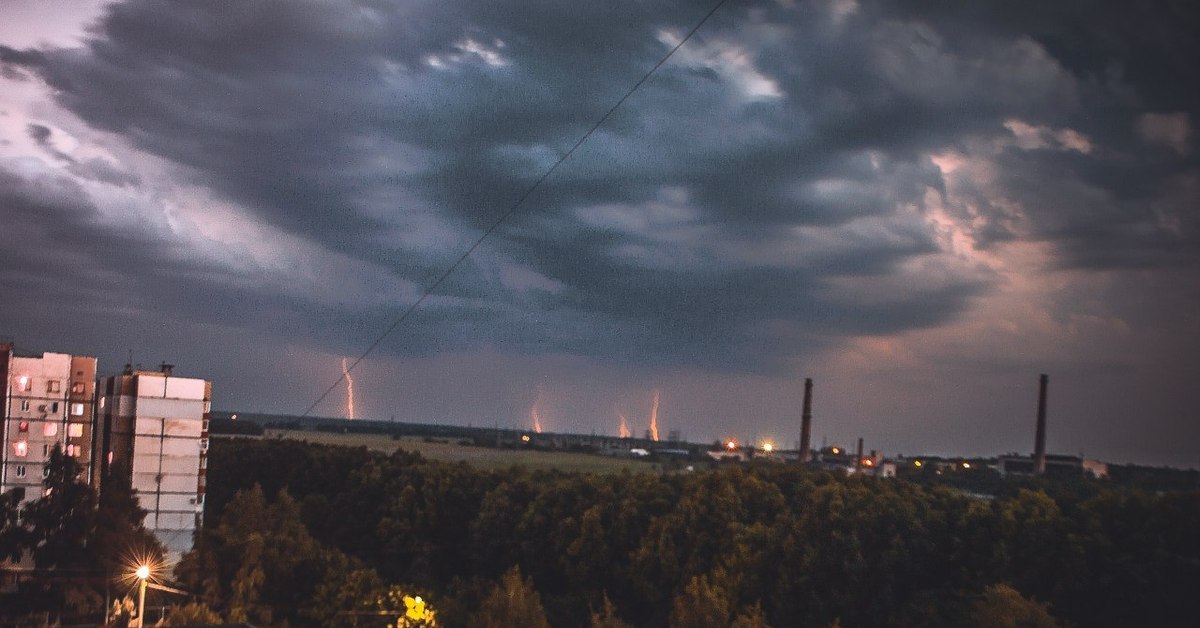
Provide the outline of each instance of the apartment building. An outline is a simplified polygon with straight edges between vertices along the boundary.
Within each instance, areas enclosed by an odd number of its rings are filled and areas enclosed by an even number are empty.
[[[202,524],[205,487],[211,384],[205,380],[174,376],[172,365],[164,364],[156,371],[126,369],[121,375],[102,378],[98,383],[96,449],[105,452],[96,468],[94,477],[105,477],[114,464],[128,470],[141,507],[148,512],[143,524],[165,545],[169,558],[177,558],[192,547],[193,534]]]
[[[93,465],[94,402],[97,358],[50,352],[28,356],[16,354],[11,340],[0,343],[0,374],[5,378],[4,401],[0,418],[0,434],[5,447],[0,455],[0,493],[20,488],[24,493],[24,502],[33,501],[41,496],[44,467],[56,445],[60,446],[65,454],[76,458],[85,474],[89,474]]]

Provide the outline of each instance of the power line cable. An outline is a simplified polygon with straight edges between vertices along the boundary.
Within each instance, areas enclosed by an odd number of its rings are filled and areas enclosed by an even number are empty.
[[[413,303],[348,366],[344,371],[300,416],[305,417],[343,382],[348,374],[354,370],[383,340],[408,319],[415,310],[502,224],[517,211],[520,207],[547,178],[592,136],[594,132],[697,32],[728,0],[720,0],[692,27],[690,31],[649,70],[613,105],[552,165],[498,218],[425,290],[417,300]]]

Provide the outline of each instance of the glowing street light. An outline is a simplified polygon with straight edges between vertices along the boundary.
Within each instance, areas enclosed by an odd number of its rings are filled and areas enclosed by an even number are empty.
[[[774,444],[770,441],[763,442],[762,448],[764,452],[769,453],[773,452],[774,448]]]
[[[130,623],[130,628],[143,628],[145,595],[148,581],[151,574],[150,566],[143,564],[136,568],[135,575],[139,582],[138,609],[136,621]]]

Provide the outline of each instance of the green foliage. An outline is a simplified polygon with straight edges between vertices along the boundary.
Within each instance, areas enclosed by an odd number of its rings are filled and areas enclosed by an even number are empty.
[[[521,626],[525,628],[550,628],[540,597],[531,580],[522,576],[519,567],[514,566],[501,577],[500,581],[485,598],[478,612],[474,615],[469,623],[470,628],[508,628],[514,626]]]
[[[197,602],[194,602],[167,608],[165,621],[160,626],[193,626],[217,624],[221,623],[222,619],[215,611],[205,604]]]
[[[1006,584],[998,584],[987,587],[972,607],[972,618],[977,628],[1057,628],[1058,624],[1050,613],[1045,605],[1025,598],[1017,590]]]
[[[146,512],[139,508],[126,476],[106,477],[104,492],[99,500],[91,486],[83,479],[83,471],[75,458],[65,455],[57,445],[45,467],[42,496],[26,504],[16,519],[15,512],[19,498],[14,492],[0,497],[0,558],[30,557],[37,570],[18,582],[18,592],[0,605],[8,617],[50,613],[64,621],[93,621],[105,613],[105,592],[121,577],[135,557],[142,560],[160,560],[162,553],[160,545],[141,525]]]
[[[632,628],[629,624],[620,619],[617,613],[615,606],[606,593],[603,596],[602,606],[600,611],[591,613],[589,628]]]
[[[1200,534],[1200,492],[1155,494],[1075,480],[1005,481],[994,500],[980,499],[943,484],[835,476],[786,465],[744,465],[692,473],[593,475],[515,470],[501,473],[430,461],[403,452],[388,456],[359,449],[314,446],[291,442],[215,443],[210,484],[219,519],[209,513],[207,530],[180,572],[192,571],[193,590],[220,600],[223,608],[265,609],[274,624],[363,625],[379,588],[416,582],[434,603],[445,626],[486,621],[479,612],[485,605],[512,614],[501,591],[521,587],[551,625],[686,625],[867,626],[885,622],[895,626],[972,625],[983,591],[1000,581],[1049,606],[1064,623],[1075,625],[1187,625],[1200,611]],[[269,505],[262,496],[283,490],[288,494]],[[519,563],[521,578],[504,574]],[[252,494],[260,478],[265,490]]]

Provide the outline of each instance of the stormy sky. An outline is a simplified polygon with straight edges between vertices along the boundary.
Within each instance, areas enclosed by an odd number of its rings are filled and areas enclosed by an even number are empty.
[[[413,312],[352,374],[359,418],[529,427],[535,405],[546,430],[616,434],[622,413],[638,434],[646,428],[654,392],[661,394],[660,426],[697,442],[728,436],[795,444],[804,377],[815,379],[814,441],[847,444],[859,436],[886,453],[995,454],[1032,449],[1038,373],[1050,374],[1050,450],[1123,462],[1200,466],[1200,118],[1200,14],[1190,2],[1000,2],[976,3],[729,0]],[[713,2],[372,1],[352,0],[117,2],[5,0],[0,6],[0,330],[23,350],[96,354],[102,372],[172,361],[180,374],[212,379],[216,409],[300,414],[414,302],[712,8]],[[313,414],[345,416],[346,388],[340,385]]]

